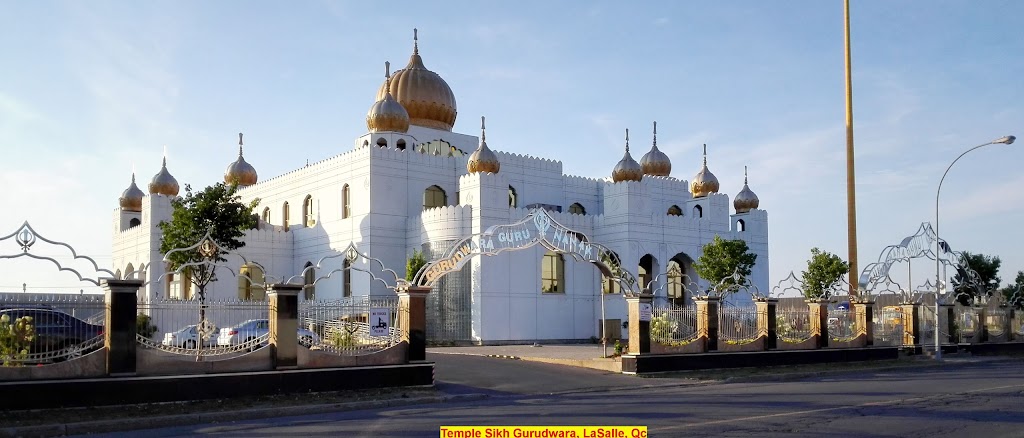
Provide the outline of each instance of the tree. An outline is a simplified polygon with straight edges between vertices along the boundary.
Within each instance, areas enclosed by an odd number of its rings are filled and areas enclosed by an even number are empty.
[[[964,305],[969,305],[980,296],[990,296],[991,292],[999,289],[1001,280],[998,276],[1001,261],[998,256],[987,256],[983,254],[974,254],[964,251],[961,259],[966,262],[967,267],[957,265],[957,272],[952,281],[953,290],[956,295],[957,301]],[[977,278],[970,274],[967,269],[973,270],[976,274]]]
[[[256,219],[251,213],[260,200],[256,198],[248,205],[242,203],[237,193],[237,184],[227,185],[223,183],[218,183],[197,193],[192,193],[190,185],[185,185],[186,195],[182,198],[177,198],[172,201],[172,218],[170,222],[161,222],[159,225],[163,233],[160,250],[165,254],[172,250],[195,246],[209,232],[212,239],[219,245],[209,259],[204,258],[198,249],[187,251],[177,251],[169,255],[168,271],[176,271],[183,266],[192,263],[198,264],[185,267],[183,271],[197,290],[200,303],[204,303],[206,286],[217,279],[213,264],[204,262],[224,262],[223,255],[244,246],[244,242],[240,240],[246,230],[255,227]],[[205,322],[205,306],[200,305],[200,323]]]
[[[830,298],[831,290],[848,271],[850,266],[838,256],[815,247],[811,249],[811,257],[807,263],[807,270],[802,272],[802,280],[804,284],[804,294],[806,298]]]
[[[406,272],[406,280],[412,281],[421,268],[426,264],[426,261],[423,252],[419,250],[415,250],[407,261]]]
[[[1024,309],[1024,271],[1018,271],[1017,275],[1013,284],[1008,285],[1007,287],[1002,289],[1002,291],[1006,299],[1008,304],[1018,309]]]
[[[716,234],[713,241],[703,246],[703,253],[693,266],[699,277],[708,281],[714,286],[720,282],[727,287],[742,283],[744,278],[750,275],[751,269],[755,264],[757,255],[750,252],[746,242],[741,240],[725,240]],[[731,277],[735,273],[739,274],[741,278],[738,282]]]

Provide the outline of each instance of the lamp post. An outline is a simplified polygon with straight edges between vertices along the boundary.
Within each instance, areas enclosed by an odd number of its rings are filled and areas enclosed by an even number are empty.
[[[940,255],[941,249],[941,241],[939,237],[939,200],[942,184],[949,171],[958,160],[968,153],[982,147],[994,144],[1011,144],[1015,141],[1016,137],[1011,135],[999,138],[990,142],[973,147],[960,154],[947,168],[942,177],[938,186],[936,194],[935,229],[936,250],[935,254],[936,262],[936,280],[935,311],[935,326],[934,330],[935,356],[936,360],[941,360],[941,354],[940,331],[938,326],[939,318],[939,294],[942,282],[940,271],[941,263]]]

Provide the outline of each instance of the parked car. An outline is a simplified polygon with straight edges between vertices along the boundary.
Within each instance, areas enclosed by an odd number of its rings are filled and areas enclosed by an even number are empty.
[[[33,306],[22,308],[8,308],[0,310],[0,315],[6,315],[13,321],[19,318],[27,316],[32,318],[31,323],[35,331],[35,337],[30,346],[30,353],[38,353],[56,351],[78,345],[103,335],[104,326],[86,322],[60,311]]]
[[[217,339],[217,345],[222,346],[232,346],[246,343],[265,335],[269,332],[269,319],[251,319],[232,327],[222,328]],[[299,328],[297,332],[299,342],[305,345],[312,345],[320,343],[319,337],[313,332],[304,328]]]
[[[169,332],[165,333],[162,341],[162,345],[184,348],[196,348],[199,344],[199,332],[197,325],[193,324],[173,332]],[[217,344],[217,339],[219,331],[214,330],[203,341],[201,345],[206,346],[213,346]]]

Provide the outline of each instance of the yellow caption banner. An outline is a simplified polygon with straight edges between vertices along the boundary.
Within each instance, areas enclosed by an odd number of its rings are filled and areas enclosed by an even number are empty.
[[[648,436],[646,426],[440,426],[440,438],[644,438]]]

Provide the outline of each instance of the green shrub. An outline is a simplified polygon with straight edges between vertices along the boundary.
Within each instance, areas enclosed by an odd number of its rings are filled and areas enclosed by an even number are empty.
[[[35,328],[31,323],[33,318],[24,316],[12,321],[9,315],[0,315],[0,362],[2,362],[2,366],[19,366],[23,360],[27,358],[31,343],[35,338]]]
[[[660,316],[652,318],[650,325],[651,340],[664,343],[672,341],[674,333],[676,332],[679,326],[679,323],[673,315],[667,313]]]
[[[159,331],[158,327],[152,324],[152,320],[150,316],[139,312],[136,319],[136,328],[137,334],[149,340],[155,333]]]

